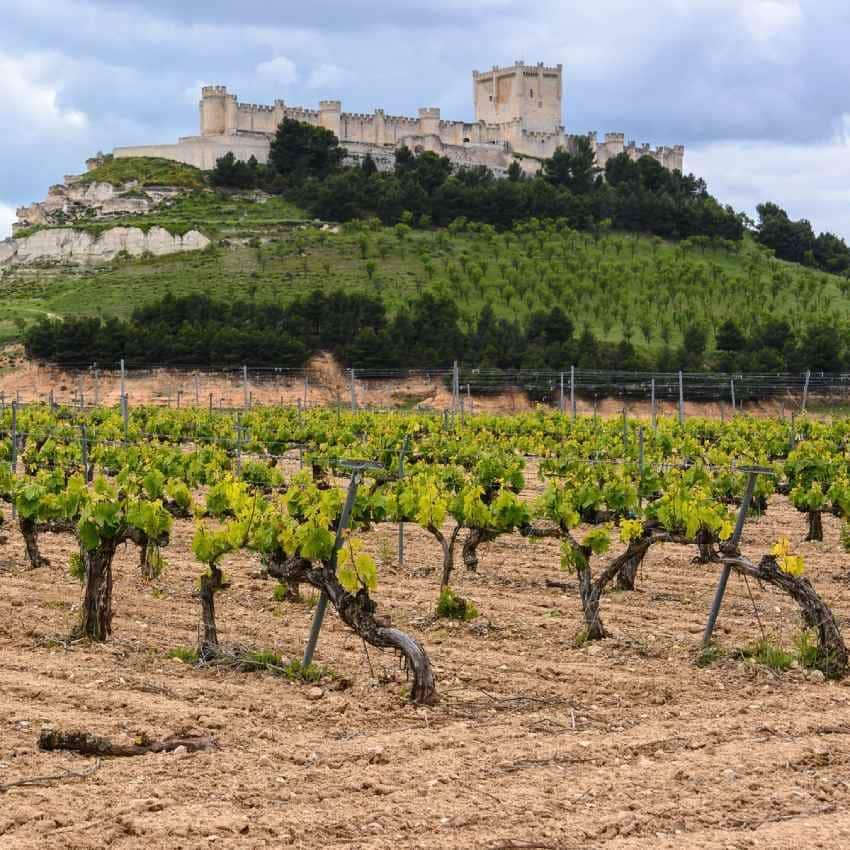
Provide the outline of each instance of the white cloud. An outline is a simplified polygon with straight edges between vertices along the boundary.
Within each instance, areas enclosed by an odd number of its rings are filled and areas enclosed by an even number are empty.
[[[798,32],[803,19],[803,13],[797,0],[751,0],[740,5],[739,12],[740,17],[754,41],[765,44],[795,36]]]
[[[793,219],[806,218],[810,220],[816,232],[825,231],[833,232],[850,242],[850,200],[846,191],[850,182],[850,140],[838,138],[831,142],[811,146],[763,142],[723,142],[696,147],[686,152],[685,168],[705,178],[712,194],[723,202],[754,216],[756,205],[771,200],[786,209]]]
[[[274,78],[278,83],[288,84],[296,81],[296,67],[294,62],[285,56],[279,56],[271,60],[259,64],[256,68],[257,73],[266,76]]]
[[[0,203],[0,241],[10,236],[12,224],[16,219],[15,210],[10,206]]]
[[[0,80],[4,81],[0,89],[0,106],[8,122],[10,115],[18,133],[31,134],[46,131],[61,131],[77,133],[86,129],[88,122],[86,114],[80,110],[64,108],[58,103],[61,90],[61,61],[49,55],[32,54],[18,57],[0,53]]]
[[[350,75],[344,70],[333,64],[321,64],[313,69],[310,74],[306,84],[308,88],[315,89],[328,89],[341,85],[346,78]]]

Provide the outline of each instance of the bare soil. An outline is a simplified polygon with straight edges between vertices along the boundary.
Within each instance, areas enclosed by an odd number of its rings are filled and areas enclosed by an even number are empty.
[[[71,371],[27,359],[19,346],[10,346],[0,353],[0,393],[7,403],[16,398],[23,402],[47,402],[52,397],[57,403],[118,405],[120,395],[120,374],[117,370]],[[131,405],[153,404],[162,406],[241,407],[245,405],[246,391],[241,370],[208,373],[190,370],[157,369],[127,372],[126,391]],[[312,407],[352,403],[350,378],[328,353],[313,357],[307,367],[307,386],[302,376],[289,376],[271,371],[250,371],[247,390],[248,403],[256,405],[295,405],[299,403]],[[441,411],[452,408],[451,392],[441,376],[419,375],[403,379],[361,380],[355,374],[355,393],[358,406],[369,408],[420,408]],[[522,389],[507,387],[501,392],[464,398],[466,411],[508,414],[532,410],[536,405]],[[650,418],[649,400],[613,398],[590,399],[579,396],[576,409],[580,415],[619,416],[625,410],[630,417]],[[800,397],[790,395],[786,398],[747,402],[745,410],[748,415],[771,417],[787,415],[799,410]],[[732,413],[729,403],[685,402],[685,415],[719,419]],[[657,416],[676,416],[678,403],[658,400]],[[829,406],[834,400],[812,398],[811,402]]]
[[[336,675],[319,686],[292,683],[269,674],[194,668],[166,657],[169,648],[196,644],[199,606],[194,594],[199,568],[191,554],[192,522],[177,522],[164,576],[152,584],[141,582],[136,550],[121,551],[116,561],[114,638],[104,646],[50,642],[67,635],[79,611],[80,587],[66,572],[71,538],[43,537],[51,568],[27,571],[22,539],[10,524],[0,554],[0,783],[93,767],[94,759],[36,749],[41,728],[83,729],[127,743],[138,735],[209,734],[218,740],[216,751],[105,760],[90,776],[0,792],[1,848],[479,848],[847,848],[850,842],[850,688],[794,670],[781,674],[728,656],[703,669],[694,664],[717,575],[716,568],[691,564],[692,549],[658,546],[647,556],[636,593],[608,593],[601,612],[613,639],[576,648],[581,619],[574,577],[559,574],[557,543],[503,538],[483,549],[479,574],[456,570],[456,589],[476,603],[482,615],[470,624],[433,619],[439,559],[438,546],[423,530],[407,527],[407,559],[400,569],[395,560],[397,526],[383,525],[367,536],[367,545],[380,559],[379,612],[423,641],[437,669],[441,702],[433,708],[413,708],[403,698],[404,676],[393,657],[365,649],[331,612],[321,635],[317,660]],[[220,634],[225,640],[300,658],[312,613],[309,598],[299,603],[275,603],[272,582],[259,577],[257,559],[242,554],[226,564],[234,586],[217,598]],[[778,496],[765,516],[747,525],[743,550],[755,559],[784,533],[807,558],[809,576],[848,629],[850,558],[839,549],[837,521],[826,517],[824,544],[804,544],[805,519]],[[718,644],[731,651],[761,637],[747,586],[733,575],[719,623]],[[750,586],[761,624],[770,637],[789,646],[800,627],[794,604],[769,589]],[[568,592],[544,587],[546,577],[568,582]]]

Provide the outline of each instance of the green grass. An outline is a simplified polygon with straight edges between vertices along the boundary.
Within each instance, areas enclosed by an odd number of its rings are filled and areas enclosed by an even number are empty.
[[[160,227],[175,235],[183,235],[191,230],[198,230],[214,238],[246,238],[309,221],[303,211],[290,202],[278,197],[270,197],[261,202],[250,200],[244,197],[228,197],[212,190],[197,190],[165,202],[158,209],[143,215],[125,215],[106,220],[80,220],[64,225],[49,226],[39,225],[17,231],[16,238],[22,239],[40,230],[67,227],[99,236],[113,227],[136,227],[146,232],[155,227]]]
[[[188,664],[196,664],[199,659],[197,648],[182,647],[175,647],[167,652],[167,657],[171,659],[177,659]]]
[[[739,658],[751,661],[769,668],[777,672],[783,672],[791,668],[796,659],[794,654],[785,650],[781,647],[767,639],[761,639],[751,645],[738,650],[736,654]]]
[[[116,159],[109,155],[103,164],[83,175],[81,179],[83,183],[105,182],[115,185],[122,185],[133,180],[138,181],[141,186],[171,186],[189,189],[202,188],[205,182],[203,172],[194,167],[162,158],[134,157]]]
[[[113,315],[126,318],[135,307],[171,294],[205,293],[220,298],[284,304],[311,291],[341,289],[372,294],[383,298],[391,315],[415,295],[429,291],[456,299],[464,326],[473,324],[485,303],[491,303],[498,318],[525,320],[533,311],[561,306],[580,331],[586,327],[606,342],[630,339],[639,350],[659,351],[664,345],[679,346],[686,327],[694,321],[704,322],[712,333],[729,317],[746,331],[767,318],[786,318],[797,332],[812,318],[850,324],[850,280],[774,260],[747,237],[736,252],[668,244],[657,239],[616,233],[593,236],[555,227],[535,229],[526,225],[506,234],[473,227],[461,232],[415,230],[400,240],[394,230],[371,223],[347,225],[338,233],[294,225],[305,215],[286,199],[272,198],[263,204],[208,191],[192,192],[150,215],[119,220],[120,225],[163,226],[175,233],[197,228],[215,240],[212,251],[119,261],[98,269],[15,269],[0,277],[0,344],[20,338],[22,328],[42,316]]]
[[[465,622],[470,621],[478,617],[479,612],[475,605],[470,601],[454,593],[451,588],[446,587],[441,590],[438,600],[436,611],[437,616],[443,618],[453,619]]]

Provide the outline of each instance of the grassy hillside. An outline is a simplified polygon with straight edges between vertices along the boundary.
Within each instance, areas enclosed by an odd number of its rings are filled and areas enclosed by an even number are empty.
[[[82,175],[81,182],[86,183],[103,182],[115,185],[122,185],[130,181],[136,181],[142,186],[170,186],[188,189],[198,189],[203,187],[205,182],[203,172],[191,166],[162,158],[147,157],[115,158],[108,156],[100,166]]]
[[[277,198],[260,203],[195,192],[168,209],[127,223],[201,229],[215,239],[212,249],[203,253],[118,261],[98,270],[17,270],[0,279],[0,342],[20,337],[22,327],[45,315],[128,315],[135,306],[158,299],[168,291],[176,295],[196,292],[282,303],[311,290],[344,289],[382,295],[392,311],[407,298],[428,289],[455,297],[466,320],[473,321],[484,304],[491,303],[498,316],[526,318],[532,311],[560,305],[580,329],[587,327],[604,340],[630,339],[638,348],[658,349],[666,344],[677,345],[690,322],[703,321],[712,333],[726,318],[733,318],[745,329],[766,318],[787,318],[796,329],[813,319],[850,320],[849,281],[774,260],[747,238],[736,251],[704,244],[666,244],[657,239],[613,233],[597,236],[532,223],[500,235],[487,226],[435,231],[357,223],[334,232],[291,224],[303,216],[294,206]]]

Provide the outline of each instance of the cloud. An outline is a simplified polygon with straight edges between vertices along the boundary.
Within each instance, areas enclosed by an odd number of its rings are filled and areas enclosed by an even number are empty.
[[[816,232],[827,231],[835,233],[850,242],[850,200],[847,189],[850,184],[850,140],[837,138],[832,141],[817,145],[791,145],[778,143],[725,141],[696,147],[687,154],[686,163],[688,169],[705,177],[713,194],[724,202],[755,217],[755,208],[761,202],[772,201],[785,208],[793,219],[805,218],[810,220]]]
[[[271,60],[259,64],[256,68],[257,73],[272,78],[277,82],[285,84],[289,84],[295,81],[297,77],[295,63],[285,56],[279,56]]]
[[[165,142],[196,132],[200,81],[225,85],[244,102],[268,103],[283,95],[289,103],[315,108],[320,98],[340,98],[346,111],[369,112],[380,106],[392,114],[415,115],[417,106],[438,105],[447,119],[472,119],[470,70],[524,61],[564,65],[564,118],[569,132],[620,131],[639,142],[687,145],[686,167],[698,172],[704,167],[719,198],[749,208],[768,195],[794,212],[847,232],[829,181],[815,166],[821,157],[843,176],[841,145],[849,138],[850,63],[845,61],[850,12],[847,0],[656,0],[637,11],[633,0],[542,0],[530,6],[520,0],[408,0],[312,0],[311,4],[270,3],[265,0],[72,0],[3,0],[3,26],[0,30],[0,108],[13,131],[0,136],[0,162],[16,164],[0,172],[0,189],[9,204],[36,200],[63,174],[80,170],[87,155],[119,145]],[[809,192],[797,172],[809,175]]]
[[[11,236],[12,223],[16,220],[16,215],[13,207],[0,203],[0,241]]]
[[[34,134],[46,131],[76,133],[87,128],[87,115],[79,109],[62,108],[59,103],[62,61],[50,55],[28,55],[16,57],[0,52],[0,105],[6,121],[15,124],[17,133]]]
[[[350,77],[350,73],[333,64],[321,64],[311,71],[306,84],[309,89],[322,89],[327,90],[339,86],[348,77]]]

